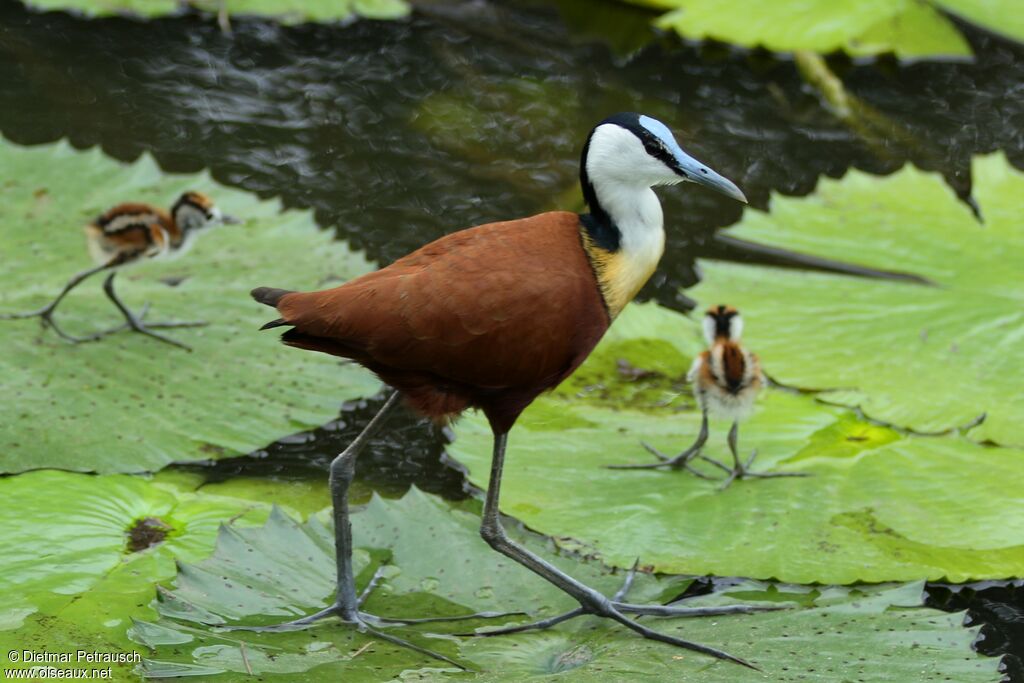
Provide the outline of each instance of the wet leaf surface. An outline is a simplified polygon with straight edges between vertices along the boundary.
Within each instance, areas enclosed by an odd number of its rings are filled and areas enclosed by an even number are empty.
[[[750,210],[728,235],[794,251],[877,269],[910,273],[927,278],[934,286],[713,262],[705,263],[705,280],[689,293],[706,306],[726,301],[742,310],[749,321],[747,341],[762,354],[768,374],[779,383],[803,388],[834,391],[822,400],[858,407],[870,418],[921,432],[942,432],[968,425],[984,414],[984,422],[968,432],[971,439],[1007,445],[1024,446],[1024,311],[1024,225],[1016,200],[1024,191],[1024,176],[998,155],[977,158],[974,165],[974,194],[985,222],[979,222],[936,176],[909,167],[885,179],[852,172],[840,180],[823,179],[815,193],[802,200],[774,197],[769,214]]]
[[[0,479],[0,529],[0,593],[5,597],[0,607],[0,647],[57,652],[68,652],[68,646],[101,652],[128,652],[136,649],[125,635],[134,618],[153,618],[154,612],[148,607],[156,583],[174,577],[176,561],[194,561],[210,553],[221,523],[241,526],[263,523],[271,509],[267,503],[195,492],[192,487],[122,475],[96,476],[56,471],[38,471]],[[135,547],[140,520],[158,520],[164,535],[160,540],[150,536],[146,547]],[[128,677],[131,665],[115,667],[118,681]]]
[[[738,601],[767,602],[794,607],[780,612],[690,620],[645,619],[646,624],[747,657],[765,670],[758,673],[635,637],[632,633],[592,617],[574,620],[549,631],[486,639],[450,635],[467,629],[466,624],[389,628],[388,632],[445,653],[474,669],[465,673],[365,636],[336,622],[325,622],[304,631],[259,634],[212,629],[197,622],[223,619],[251,624],[280,621],[282,613],[312,611],[332,594],[330,534],[315,518],[301,525],[276,512],[263,527],[223,531],[213,556],[183,569],[157,608],[163,617],[156,623],[138,623],[132,628],[133,639],[152,648],[143,670],[153,677],[223,673],[217,680],[232,680],[254,674],[272,678],[277,673],[309,671],[319,678],[340,676],[353,681],[466,679],[491,681],[548,680],[556,674],[569,680],[650,678],[713,681],[835,681],[837,674],[865,681],[919,680],[996,681],[995,662],[971,654],[972,631],[961,627],[962,616],[921,609],[922,584],[813,591],[804,588],[743,582],[717,594],[690,600],[686,604],[724,604]],[[365,510],[353,515],[355,545],[369,549],[372,565],[386,558],[390,572],[366,605],[369,611],[391,616],[467,613],[479,609],[530,609],[538,617],[572,606],[571,601],[528,571],[494,554],[477,535],[478,517],[413,489],[401,500],[374,499]],[[543,539],[515,528],[512,535],[554,563],[602,590],[614,592],[623,574],[609,574],[599,565],[554,553]],[[686,583],[677,579],[640,574],[629,597],[645,602],[680,594]],[[362,583],[372,567],[361,563]]]
[[[955,24],[942,11],[948,11],[1008,38],[1024,41],[1024,24],[1013,0],[935,0],[929,3],[910,0],[791,0],[769,3],[746,0],[733,1],[726,7],[713,0],[630,0],[635,3],[669,11],[657,20],[657,26],[674,30],[685,39],[708,39],[784,52],[810,50],[825,53],[841,50],[855,56],[871,56],[891,52],[902,58],[945,58],[970,56],[972,51]]]
[[[282,349],[274,332],[258,332],[261,324],[276,317],[273,310],[252,301],[247,292],[257,284],[312,289],[368,271],[371,264],[317,229],[309,212],[280,212],[280,204],[218,185],[206,174],[170,175],[160,172],[148,156],[128,166],[104,157],[99,151],[77,152],[64,143],[27,149],[5,142],[0,145],[0,238],[5,250],[0,312],[35,310],[53,298],[72,275],[90,266],[81,227],[103,211],[123,201],[147,201],[167,206],[185,189],[205,190],[226,211],[246,221],[200,234],[193,249],[176,260],[143,263],[126,268],[118,279],[118,293],[131,309],[151,302],[150,320],[207,320],[207,327],[167,331],[195,349],[190,353],[136,333],[120,332],[93,343],[73,345],[42,329],[38,319],[0,320],[0,386],[7,397],[0,426],[0,473],[50,467],[99,472],[133,472],[156,470],[173,461],[210,460],[247,453],[287,433],[323,423],[335,416],[342,401],[376,393],[380,384],[364,371],[329,357]],[[103,295],[100,274],[73,290],[56,311],[57,322],[72,334],[82,334],[122,323],[119,312]],[[172,275],[183,281],[171,288],[162,280]]]
[[[609,564],[628,567],[636,556],[659,571],[777,579],[803,583],[854,583],[928,578],[955,581],[1020,576],[1024,571],[1024,527],[1019,516],[1005,514],[1024,503],[1024,491],[1006,482],[1024,480],[1024,450],[981,446],[960,436],[921,437],[865,422],[847,410],[779,389],[765,393],[754,416],[740,428],[740,452],[759,451],[754,469],[803,472],[812,476],[742,481],[719,493],[718,482],[703,481],[683,471],[606,469],[605,465],[653,461],[640,444],[644,440],[665,453],[676,454],[690,445],[698,432],[699,416],[683,380],[693,354],[700,349],[698,324],[650,303],[629,307],[574,378],[527,409],[511,435],[503,485],[503,509],[536,530],[554,537],[561,545],[596,552]],[[468,468],[470,481],[484,488],[489,469],[491,436],[484,418],[472,415],[456,424],[457,439],[448,452]],[[730,424],[712,420],[706,454],[723,462],[732,462],[724,440]],[[638,381],[621,376],[617,363],[623,356],[636,367],[661,367],[664,375]],[[746,324],[752,341],[760,338],[755,315]],[[769,371],[775,366],[772,353],[760,354]],[[721,473],[707,465],[706,474],[717,476]]]

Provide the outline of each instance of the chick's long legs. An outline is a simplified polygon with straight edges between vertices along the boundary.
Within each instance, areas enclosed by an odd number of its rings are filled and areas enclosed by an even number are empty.
[[[63,298],[81,283],[93,275],[101,271],[118,265],[121,261],[116,258],[109,262],[80,272],[73,276],[54,300],[42,308],[27,312],[0,315],[0,319],[6,320],[39,317],[45,326],[49,326],[62,338],[73,343],[92,341],[104,336],[104,333],[82,337],[78,337],[68,334],[59,327],[53,318],[54,311]]]
[[[727,472],[728,476],[718,490],[723,490],[729,487],[736,479],[751,478],[799,477],[810,476],[805,472],[751,472],[750,468],[757,456],[757,449],[753,450],[744,464],[739,457],[737,443],[739,422],[734,421],[728,434],[728,443],[734,463],[733,469],[715,460],[701,455],[701,459],[713,464]]]
[[[713,479],[707,475],[692,467],[689,463],[697,457],[707,440],[709,432],[707,411],[703,410],[700,430],[696,440],[690,447],[673,457],[667,456],[645,442],[641,442],[645,449],[657,457],[660,462],[637,464],[619,464],[606,466],[610,469],[654,469],[658,468],[679,469],[684,469],[697,476],[704,479]]]
[[[527,625],[527,628],[546,628],[571,618],[585,614],[591,614],[614,620],[645,637],[757,669],[749,662],[714,648],[678,638],[650,629],[624,615],[631,614],[662,616],[703,616],[718,614],[757,611],[757,607],[743,606],[732,606],[717,608],[690,608],[659,605],[641,605],[621,602],[615,599],[610,599],[561,571],[553,565],[510,540],[501,524],[499,512],[500,488],[508,433],[495,434],[491,471],[481,526],[481,535],[492,548],[530,569],[578,601],[581,607],[564,614]],[[521,626],[497,632],[504,633],[527,630]]]
[[[158,328],[188,327],[203,326],[205,322],[143,323],[148,306],[137,316],[131,312],[117,296],[113,288],[113,282],[118,270],[113,269],[134,259],[131,254],[120,254],[104,264],[82,271],[71,278],[55,299],[42,308],[22,313],[6,314],[0,315],[0,319],[22,319],[39,316],[44,325],[51,327],[60,337],[72,343],[80,343],[94,341],[124,329],[131,329],[171,344],[190,350],[186,345],[152,331]],[[91,276],[104,270],[111,270],[103,284],[104,291],[126,319],[126,323],[106,330],[83,336],[71,335],[59,327],[53,317],[55,310],[66,295]]]
[[[105,293],[115,305],[125,318],[126,323],[118,327],[99,333],[100,337],[126,328],[127,327],[134,331],[175,346],[191,351],[191,347],[166,336],[153,331],[154,329],[195,327],[206,326],[206,322],[199,321],[195,322],[168,322],[146,323],[142,321],[142,315],[136,316],[116,295],[113,284],[117,272],[113,271],[106,279],[103,286]]]

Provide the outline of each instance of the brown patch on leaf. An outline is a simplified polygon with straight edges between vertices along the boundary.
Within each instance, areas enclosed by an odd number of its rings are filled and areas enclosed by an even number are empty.
[[[138,552],[164,541],[167,535],[173,528],[158,518],[152,517],[145,517],[136,520],[126,532],[127,538],[127,552]]]
[[[198,450],[203,453],[218,456],[224,455],[227,453],[226,449],[220,446],[206,442],[200,445]]]

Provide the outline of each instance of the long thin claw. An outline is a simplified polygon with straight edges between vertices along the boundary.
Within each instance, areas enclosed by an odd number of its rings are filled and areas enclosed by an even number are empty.
[[[373,628],[367,625],[363,624],[360,630],[364,631],[393,644],[418,652],[425,655],[448,663],[464,671],[470,671],[470,668],[447,656],[398,637]]]
[[[722,484],[718,487],[718,491],[720,492],[724,491],[731,486],[732,483],[739,477],[738,472],[734,470],[729,475]]]
[[[702,410],[702,417],[700,431],[694,443],[684,451],[675,456],[670,458],[649,444],[642,442],[643,447],[661,461],[657,463],[639,464],[611,465],[605,467],[611,469],[652,469],[664,467],[676,469],[684,469],[701,478],[708,479],[712,478],[696,470],[689,464],[692,459],[699,455],[708,437],[708,417],[707,412]]]
[[[0,320],[6,320],[25,319],[33,317],[41,317],[45,315],[50,308],[50,305],[32,311],[17,313],[12,313],[0,314]]]
[[[375,571],[368,584],[358,596],[357,599],[357,606],[361,607],[372,592],[376,587],[385,570],[386,565],[380,565]]]
[[[477,632],[454,634],[461,636],[491,636],[511,634],[532,630],[538,630],[548,628],[586,613],[584,608],[580,607],[575,609],[547,618],[524,624]],[[640,560],[638,557],[628,572],[621,586],[611,599],[613,603],[622,599],[631,588],[639,566]]]
[[[712,479],[688,464],[700,447],[692,447],[673,457],[668,456],[646,442],[641,441],[641,445],[649,452],[658,458],[659,462],[636,464],[620,464],[606,465],[607,469],[656,469],[663,468],[684,469],[701,478]]]
[[[715,478],[701,472],[693,467],[688,463],[687,463],[682,466],[682,470],[683,469],[699,478],[710,481],[715,481]]]
[[[228,631],[241,631],[261,633],[266,632],[285,632],[301,630],[323,619],[334,616],[340,616],[340,612],[336,604],[312,614],[295,620],[271,625],[259,626],[210,624],[218,629]]]
[[[812,476],[811,473],[803,472],[747,472],[743,477],[767,478],[790,477],[807,477]]]
[[[187,322],[179,323],[146,323],[144,326],[153,330],[164,330],[174,328],[204,328],[210,324],[205,321],[197,321],[189,323]]]
[[[139,325],[132,327],[132,330],[136,332],[191,352],[193,349],[189,346],[172,338],[166,336],[153,331],[146,326]]]
[[[668,605],[644,605],[612,601],[613,607],[624,613],[660,617],[696,617],[717,616],[735,614],[746,614],[787,609],[787,607],[774,605],[769,606],[747,605],[732,605],[709,607],[680,607]]]
[[[114,328],[97,332],[82,337],[71,335],[60,328],[50,316],[42,316],[41,319],[44,325],[50,327],[60,337],[66,341],[74,344],[91,342],[96,341],[116,332],[126,329],[127,325],[123,324]]]
[[[645,441],[641,441],[641,445],[649,452],[654,455],[663,462],[668,462],[671,458],[660,451]]]
[[[666,455],[645,441],[641,441],[641,445],[649,452],[658,458],[659,462],[654,463],[632,464],[619,464],[607,465],[606,468],[611,469],[651,469],[667,467],[672,458]]]
[[[729,468],[717,461],[701,456],[704,459],[727,471],[730,474],[719,488],[719,491],[726,490],[736,479],[755,478],[803,477],[811,476],[811,474],[806,472],[754,472],[749,469],[756,458],[758,452],[756,449],[752,451],[745,464],[738,461],[734,468]]]
[[[503,612],[485,611],[464,615],[420,618],[396,618],[375,616],[375,620],[382,623],[399,625],[404,624],[410,625],[432,623],[463,621],[479,619],[485,619],[500,618],[514,616],[522,616],[527,613],[520,611]]]
[[[657,463],[635,464],[618,464],[604,466],[608,469],[623,470],[656,469],[682,469],[690,473],[699,478],[711,481],[716,479],[698,470],[687,463],[679,465],[672,465],[667,462],[659,462]]]
[[[638,622],[628,618],[612,608],[606,616],[624,625],[647,638],[704,654],[720,659],[733,662],[760,672],[758,667],[743,659],[714,648],[689,641],[650,629]]]
[[[721,469],[727,473],[732,473],[733,469],[727,466],[719,461],[709,457],[702,454],[698,456],[700,459]]]
[[[621,600],[627,595],[633,584],[640,562],[640,558],[637,557],[632,566],[628,571],[624,580],[618,591],[612,596],[611,601],[616,602]]]
[[[312,615],[288,622],[266,626],[249,626],[239,625],[229,626],[217,625],[218,630],[263,633],[286,632],[301,630],[326,617],[339,615],[338,607],[334,605]],[[442,654],[415,644],[406,640],[373,628],[361,618],[357,621],[343,621],[348,624],[356,626],[361,632],[367,633],[393,644],[410,649],[433,658],[446,662],[463,670],[468,670],[466,666]]]
[[[96,341],[105,337],[130,328],[130,325],[126,322],[111,328],[80,337],[71,335],[65,332],[56,324],[51,315],[43,315],[41,318],[43,323],[51,328],[62,338],[72,343],[86,343]],[[138,315],[138,319],[142,320],[148,312],[150,305],[146,302]]]
[[[465,637],[486,637],[511,634],[534,630],[545,629],[571,619],[585,614],[584,608],[580,607],[564,613],[547,618],[524,624],[483,631],[479,631],[470,633],[458,633],[454,635]]]
[[[618,464],[606,465],[604,468],[618,470],[629,470],[633,469],[637,470],[642,469],[653,469],[666,468],[669,466],[664,462],[659,462],[655,463],[633,464]]]

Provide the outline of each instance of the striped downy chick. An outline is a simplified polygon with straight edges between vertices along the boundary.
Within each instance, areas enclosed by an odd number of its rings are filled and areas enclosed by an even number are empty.
[[[190,351],[188,346],[152,330],[159,328],[203,326],[205,322],[142,323],[146,308],[138,315],[131,312],[117,296],[113,288],[114,278],[119,268],[147,259],[182,255],[187,250],[197,235],[205,229],[223,223],[235,223],[235,219],[222,213],[204,193],[189,191],[182,194],[168,211],[144,203],[124,203],[110,209],[85,226],[88,250],[96,266],[75,275],[54,300],[42,308],[24,313],[1,315],[0,319],[18,319],[38,317],[64,339],[73,343],[97,340],[114,332],[129,329]],[[110,272],[104,283],[104,291],[127,321],[120,326],[81,337],[68,334],[54,322],[53,313],[60,301],[81,282],[101,270]]]
[[[140,259],[182,255],[188,250],[197,235],[205,229],[224,222],[233,222],[229,216],[228,221],[207,195],[193,190],[182,194],[168,212],[152,205],[139,203],[124,203],[106,211],[85,227],[89,251],[96,265],[106,265],[116,258],[119,262],[111,267],[118,267]]]
[[[753,472],[749,470],[756,457],[756,449],[744,463],[737,453],[737,445],[739,422],[752,414],[756,397],[766,383],[757,356],[746,350],[740,342],[743,325],[739,312],[731,306],[719,305],[708,309],[703,322],[704,335],[709,347],[695,359],[686,377],[693,385],[694,394],[702,413],[700,432],[694,443],[676,456],[668,456],[647,443],[641,444],[657,458],[659,462],[640,464],[612,465],[612,469],[652,469],[657,468],[684,469],[703,479],[713,478],[690,465],[694,459],[699,458],[725,471],[728,476],[720,488],[724,489],[737,479],[754,477],[763,478],[806,475],[802,473]],[[701,451],[709,436],[709,414],[732,420],[733,424],[728,435],[728,443],[734,462],[733,468],[703,455]]]
[[[735,420],[746,419],[753,411],[754,401],[765,383],[757,356],[746,350],[740,342],[743,326],[743,321],[738,311],[731,306],[719,305],[709,309],[703,321],[704,335],[709,347],[696,358],[686,378],[693,384],[695,397],[702,409],[714,415]]]

